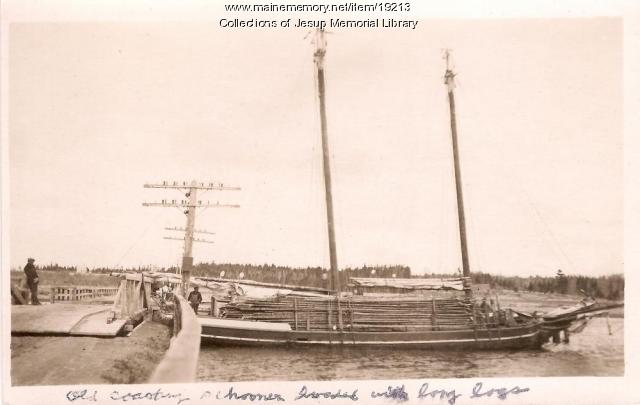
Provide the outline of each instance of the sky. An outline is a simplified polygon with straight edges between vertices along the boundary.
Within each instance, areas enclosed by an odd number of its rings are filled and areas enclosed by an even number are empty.
[[[194,246],[194,262],[224,262],[329,267],[318,112],[311,41],[304,30],[225,30],[210,22],[36,23],[12,24],[9,31],[9,250],[11,267],[21,267],[30,256],[39,262],[81,267],[166,266],[180,263],[181,242],[164,240],[164,227],[184,226],[186,218],[178,209],[143,207],[142,202],[184,198],[177,191],[143,189],[143,183],[164,181],[213,181],[241,187],[241,191],[207,192],[200,199],[241,204],[239,209],[213,208],[197,212],[196,227],[214,232],[213,243]],[[331,156],[339,266],[408,264],[414,273],[451,272],[460,266],[448,109],[442,49],[450,47],[458,85],[455,90],[471,270],[510,275],[554,275],[559,267],[567,274],[599,275],[623,272],[623,76],[622,19],[616,18],[565,19],[421,20],[416,30],[333,30],[328,36],[326,63],[328,132]]]

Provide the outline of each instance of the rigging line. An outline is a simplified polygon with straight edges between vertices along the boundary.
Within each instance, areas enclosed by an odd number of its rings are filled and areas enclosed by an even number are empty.
[[[533,209],[539,221],[544,227],[550,238],[547,242],[553,247],[554,243],[556,248],[560,252],[564,259],[571,269],[575,272],[575,265],[562,248],[559,242],[539,211],[526,191],[517,185],[519,184],[511,174],[515,172],[506,166],[504,159],[496,159],[488,162],[496,163],[501,167],[500,177],[509,179],[509,182],[512,189],[515,189],[518,195],[518,199],[522,202],[522,196],[524,195],[529,205],[529,207]],[[482,122],[486,124],[483,115],[477,112],[473,115],[473,103],[468,103],[467,108],[471,107],[472,115]],[[500,143],[493,143],[492,148],[498,150],[500,156],[508,156],[502,149]],[[486,125],[481,125],[482,128],[490,128]],[[461,93],[463,99],[465,93]],[[553,253],[557,255],[557,251]]]
[[[315,200],[314,190],[315,190],[315,174],[314,170],[315,164],[315,136],[310,136],[311,144],[311,149],[308,160],[308,183],[307,196],[308,198],[307,207],[312,207],[312,204]],[[314,102],[313,127],[314,131],[319,127],[318,118],[315,112],[318,110],[318,100],[313,96]],[[316,94],[316,78],[315,69],[313,69],[313,75],[312,80],[314,81],[313,86],[313,90],[312,94]],[[313,135],[313,131],[310,131],[310,134]]]
[[[572,272],[576,272],[575,266],[562,247],[555,235],[550,228],[539,211],[536,205],[534,205],[530,197],[526,191],[521,189],[520,192],[523,193],[527,201],[536,214],[536,215],[556,245],[557,248],[563,256],[570,268]]]
[[[537,219],[543,230],[543,235],[554,253],[560,260],[564,260],[569,269],[574,273],[576,268],[572,261],[566,253],[548,224],[528,193],[523,188],[518,186],[518,183],[515,178],[511,175],[512,171],[507,168],[504,162],[500,162],[502,177],[509,180],[508,183],[511,189],[515,190],[519,202],[523,205],[528,205],[530,209],[534,212]]]
[[[435,233],[436,235],[437,244],[436,249],[437,249],[435,266],[432,266],[432,272],[443,273],[444,261],[445,254],[444,252],[447,247],[447,243],[449,236],[449,228],[446,223],[445,219],[449,214],[447,196],[450,190],[447,188],[450,166],[450,162],[448,158],[445,164],[435,166],[439,169],[439,190],[438,211],[439,219],[437,228]]]
[[[129,247],[117,262],[116,266],[114,267],[118,268],[121,264],[122,261],[139,242],[146,234],[151,227],[152,226],[156,224],[158,219],[162,213],[163,212],[159,212],[156,215],[149,224],[138,237]]]
[[[483,263],[483,250],[481,245],[478,241],[476,223],[473,215],[469,215],[466,217],[468,220],[468,225],[467,234],[471,234],[470,248],[469,250],[475,262],[475,268],[480,271],[483,271],[484,266]],[[474,188],[467,185],[467,190],[471,190]],[[469,195],[475,194],[472,191],[466,194]],[[466,201],[470,203],[471,198],[467,198]],[[467,207],[471,208],[471,204],[468,204]],[[474,211],[469,209],[468,211]]]
[[[443,238],[444,230],[444,210],[445,203],[444,198],[445,194],[444,189],[444,173],[441,173],[440,180],[439,207],[439,219],[438,228],[436,231],[438,236],[437,239],[438,243],[436,255],[436,264],[435,268],[440,272],[442,265],[442,253],[444,242],[444,236]]]
[[[318,172],[316,162],[316,150],[318,147],[317,134],[320,130],[320,120],[317,112],[319,111],[318,87],[317,70],[315,65],[315,61],[313,61],[312,78],[312,87],[313,89],[311,93],[313,101],[314,108],[312,116],[313,116],[313,127],[314,131],[310,132],[311,136],[311,151],[309,161],[309,195],[312,197],[316,197],[312,194],[316,188],[314,182],[317,180],[315,175]],[[308,31],[304,38],[304,40],[308,38],[312,31]]]
[[[439,233],[438,256],[438,261],[437,272],[444,273],[445,257],[449,255],[450,242],[452,235],[453,228],[447,221],[452,217],[451,203],[450,205],[451,189],[449,180],[451,167],[443,167],[440,177],[440,220],[438,232]],[[449,160],[446,161],[450,164]]]

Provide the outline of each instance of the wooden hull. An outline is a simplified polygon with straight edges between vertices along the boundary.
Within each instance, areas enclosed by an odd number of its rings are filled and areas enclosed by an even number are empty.
[[[222,319],[212,325],[202,321],[202,342],[225,345],[282,346],[333,345],[423,349],[473,350],[488,349],[492,350],[509,349],[538,349],[545,340],[545,332],[541,330],[539,323],[530,323],[524,326],[483,329],[467,329],[438,331],[426,330],[396,332],[330,331],[282,330],[255,329],[250,321],[235,321],[227,326]]]

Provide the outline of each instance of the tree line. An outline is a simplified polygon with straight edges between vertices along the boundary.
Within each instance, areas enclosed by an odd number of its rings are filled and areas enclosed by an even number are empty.
[[[203,277],[221,277],[231,279],[246,279],[269,283],[295,285],[323,288],[329,288],[331,276],[327,269],[317,267],[295,268],[271,264],[255,265],[250,264],[212,263],[201,263],[194,266],[191,275]],[[411,278],[411,272],[409,267],[400,265],[382,266],[365,266],[355,268],[347,267],[338,272],[340,285],[344,286],[348,284],[348,280],[352,277]]]
[[[472,284],[486,284],[493,288],[497,287],[517,291],[522,291],[582,295],[613,300],[624,300],[624,275],[618,274],[597,277],[566,275],[559,269],[555,276],[531,276],[527,277],[494,275],[482,272],[471,272]],[[269,283],[305,286],[323,288],[329,288],[331,276],[327,269],[318,267],[297,268],[272,264],[255,265],[251,264],[215,263],[197,263],[192,270],[193,276],[233,279],[245,279]],[[402,265],[365,265],[357,268],[346,267],[339,272],[339,281],[341,286],[346,286],[351,277],[401,278],[442,278],[459,277],[461,272],[447,273],[434,273],[422,275],[413,275],[409,267]],[[139,267],[119,268],[99,267],[87,270],[91,273],[104,274],[120,271],[132,272],[155,271],[175,273],[179,269],[176,267],[137,266]],[[37,266],[41,270],[67,272],[77,272],[76,267],[60,266],[56,264]]]
[[[624,300],[624,276],[621,274],[616,274],[596,277],[569,275],[565,275],[562,270],[558,270],[555,276],[550,277],[532,276],[526,277],[493,275],[486,273],[472,273],[472,283],[488,284],[493,287],[497,286],[516,291],[523,291],[549,293],[555,293],[575,295],[586,295],[595,298],[603,298],[613,300]]]

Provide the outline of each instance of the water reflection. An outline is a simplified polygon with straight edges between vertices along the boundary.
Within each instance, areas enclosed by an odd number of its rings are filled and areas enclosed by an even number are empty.
[[[595,319],[581,334],[571,335],[571,344],[545,345],[542,350],[461,352],[413,350],[396,350],[389,348],[331,347],[281,348],[220,347],[212,345],[202,345],[198,374],[199,381],[295,380],[380,379],[457,378],[515,376],[529,377],[538,376],[619,376],[624,375],[624,342],[623,319],[611,319],[613,335],[609,335],[605,319]]]

